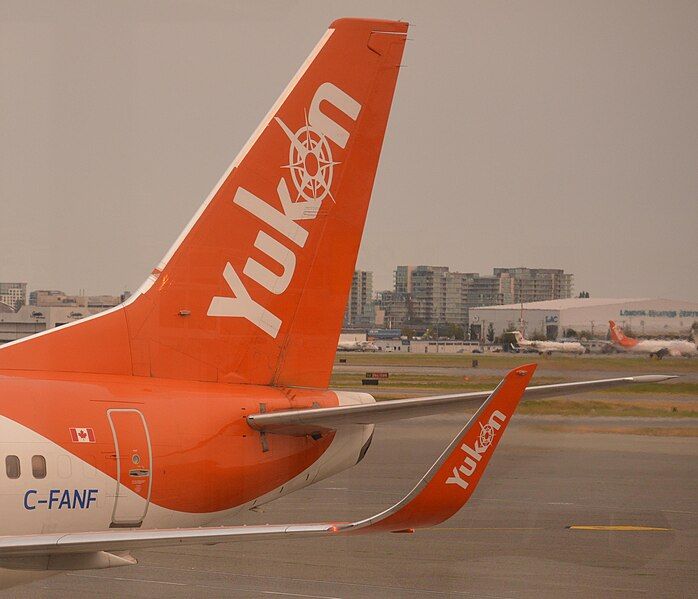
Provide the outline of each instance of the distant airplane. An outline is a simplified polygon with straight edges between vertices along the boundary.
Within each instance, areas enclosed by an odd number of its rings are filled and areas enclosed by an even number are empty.
[[[510,333],[515,337],[517,347],[534,349],[541,354],[563,353],[580,354],[584,354],[587,350],[580,342],[571,342],[543,341],[527,340],[520,331],[511,331]]]
[[[528,387],[536,365],[517,366],[494,390],[379,402],[367,393],[328,390],[335,352],[408,29],[406,22],[341,18],[330,27],[168,253],[137,292],[116,308],[0,347],[0,583],[4,587],[54,572],[123,566],[137,563],[129,552],[141,548],[268,539],[339,537],[358,533],[403,532],[439,524],[457,512],[472,495],[523,393],[531,399],[670,378],[643,376]],[[208,527],[340,472],[361,462],[371,443],[375,423],[453,411],[481,405],[416,486],[400,503],[371,517],[353,522]]]
[[[381,349],[373,343],[369,341],[339,341],[337,348],[338,351],[348,351],[371,352],[375,352]]]
[[[698,349],[695,342],[684,340],[648,339],[639,340],[634,338],[627,337],[620,326],[613,321],[609,321],[611,338],[616,348],[625,352],[644,354],[651,356],[655,356],[660,359],[667,355],[674,356],[683,356],[690,357],[698,354]]]

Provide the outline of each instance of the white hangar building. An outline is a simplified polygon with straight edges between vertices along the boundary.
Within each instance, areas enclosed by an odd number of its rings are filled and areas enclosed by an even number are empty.
[[[694,323],[698,323],[698,302],[693,302],[660,298],[628,299],[571,298],[518,304],[500,305],[469,309],[469,323],[472,333],[484,340],[491,323],[497,337],[506,331],[525,329],[526,336],[531,337],[534,333],[552,339],[563,337],[568,329],[598,338],[606,337],[609,320],[613,320],[637,336],[688,336]]]
[[[4,304],[0,304],[0,344],[9,342],[37,333],[75,321],[99,312],[101,309],[82,307],[65,307],[61,306],[41,307],[24,305],[17,311],[3,309]]]

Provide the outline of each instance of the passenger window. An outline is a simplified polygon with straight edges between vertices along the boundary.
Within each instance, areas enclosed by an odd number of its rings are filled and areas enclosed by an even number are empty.
[[[66,479],[71,477],[72,472],[71,459],[66,455],[58,455],[57,466],[58,475],[62,478]]]
[[[8,455],[5,460],[6,466],[6,473],[9,479],[18,479],[20,476],[20,462],[18,457],[14,455]]]
[[[32,464],[32,471],[34,478],[38,479],[42,479],[46,477],[46,460],[44,456],[38,455],[34,455],[31,462]]]

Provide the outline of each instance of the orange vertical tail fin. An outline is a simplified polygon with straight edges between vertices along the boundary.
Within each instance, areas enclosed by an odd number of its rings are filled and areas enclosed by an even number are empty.
[[[625,335],[622,329],[618,324],[611,320],[609,323],[611,338],[613,342],[624,347],[631,347],[637,344],[638,342],[636,339],[630,338]]]
[[[402,22],[342,19],[333,23],[167,255],[138,293],[124,306],[85,321],[4,347],[0,352],[0,368],[103,372],[186,379],[285,385],[327,386],[331,368],[404,47],[408,25]]]

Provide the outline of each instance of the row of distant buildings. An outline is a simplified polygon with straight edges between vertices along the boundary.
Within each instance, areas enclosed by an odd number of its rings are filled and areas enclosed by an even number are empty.
[[[117,295],[88,295],[84,293],[77,295],[70,295],[58,290],[35,290],[27,294],[27,282],[0,282],[0,344],[16,340],[29,335],[73,322],[115,306],[124,301],[131,294],[127,292]]]
[[[421,336],[429,328],[429,339],[454,336],[472,341],[490,342],[508,331],[517,329],[532,337],[555,339],[566,336],[601,338],[607,335],[609,319],[616,321],[630,334],[642,336],[686,336],[698,333],[698,302],[662,298],[590,298],[587,292],[573,298],[573,275],[558,269],[495,268],[492,275],[455,272],[444,266],[398,266],[394,273],[394,289],[374,293],[372,272],[355,271],[344,317],[344,330],[367,333],[374,339],[399,339],[406,328]],[[129,291],[116,295],[70,295],[58,290],[35,290],[27,295],[27,283],[4,283],[0,284],[0,344],[73,322],[120,304],[130,296]]]
[[[344,331],[365,331],[374,339],[399,338],[408,329],[419,335],[429,330],[429,338],[455,336],[472,341],[490,342],[501,337],[506,331],[519,330],[531,337],[553,339],[572,336],[600,339],[607,335],[609,321],[614,320],[628,331],[640,336],[690,336],[698,332],[698,302],[664,298],[590,298],[588,293],[573,294],[573,275],[560,269],[524,268],[494,268],[492,275],[455,272],[444,266],[398,266],[394,272],[394,289],[374,293],[372,272],[355,271],[344,319]]]
[[[87,308],[104,309],[118,305],[131,295],[129,291],[118,295],[70,295],[58,290],[33,290],[27,296],[27,282],[0,282],[0,302],[17,313],[23,306],[48,307],[83,307]]]
[[[355,271],[343,324],[348,328],[384,327],[394,329],[412,326],[421,327],[426,326],[431,327],[446,323],[467,326],[471,309],[476,307],[523,303],[570,298],[573,292],[573,275],[560,269],[524,268],[494,268],[492,276],[452,271],[446,266],[398,266],[394,272],[394,289],[373,293],[373,273],[369,271]]]

